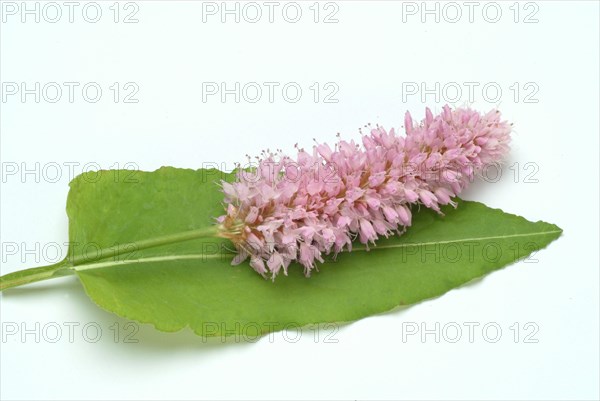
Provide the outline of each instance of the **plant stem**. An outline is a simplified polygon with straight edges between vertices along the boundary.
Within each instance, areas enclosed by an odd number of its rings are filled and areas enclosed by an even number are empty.
[[[74,266],[82,265],[104,259],[164,245],[208,237],[218,237],[218,226],[210,226],[210,227],[182,232],[154,238],[137,241],[99,250],[92,255],[79,254],[52,265],[26,269],[0,276],[0,291],[10,288],[48,279],[65,276],[75,273]]]
[[[26,269],[0,276],[0,291],[10,288],[57,277],[73,274],[74,272],[66,262],[66,259],[60,262],[52,265]]]
[[[102,249],[91,255],[79,254],[69,259],[70,265],[75,266],[104,259],[134,252],[150,248],[181,242],[208,237],[217,237],[218,230],[215,225],[210,227],[182,232],[144,240],[122,244],[120,245]]]

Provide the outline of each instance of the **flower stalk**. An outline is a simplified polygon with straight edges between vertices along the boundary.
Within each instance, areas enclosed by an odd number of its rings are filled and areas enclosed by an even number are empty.
[[[167,235],[128,243],[117,246],[101,249],[91,254],[81,254],[70,256],[58,263],[52,265],[26,269],[0,276],[0,291],[10,288],[19,286],[31,283],[73,274],[77,271],[77,266],[117,257],[146,249],[180,242],[209,237],[218,237],[219,232],[219,228],[215,226],[209,226],[209,227],[177,233]]]

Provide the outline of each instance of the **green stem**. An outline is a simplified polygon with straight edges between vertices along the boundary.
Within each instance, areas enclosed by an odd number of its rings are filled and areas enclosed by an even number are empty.
[[[10,288],[57,277],[73,274],[74,272],[65,260],[52,265],[27,269],[18,271],[1,276],[0,277],[0,291]]]
[[[62,276],[73,274],[75,271],[73,267],[108,258],[130,253],[141,250],[196,239],[210,237],[216,237],[218,234],[218,226],[212,226],[210,227],[178,233],[124,244],[108,248],[102,249],[92,255],[75,255],[55,264],[47,266],[26,269],[0,276],[0,291],[10,288]]]

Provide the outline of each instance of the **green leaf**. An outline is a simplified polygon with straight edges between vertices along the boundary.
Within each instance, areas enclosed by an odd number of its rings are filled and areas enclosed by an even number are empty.
[[[286,328],[329,322],[351,321],[437,296],[541,249],[561,234],[562,230],[555,225],[539,221],[535,223],[476,202],[459,201],[458,209],[444,208],[444,217],[425,209],[414,212],[414,223],[405,234],[380,241],[367,252],[363,245],[326,262],[309,278],[305,278],[299,265],[291,266],[289,276],[279,275],[274,282],[262,278],[245,263],[231,267],[232,255],[228,241],[210,238],[196,239],[145,249],[134,249],[120,256],[74,266],[89,296],[101,307],[124,317],[154,325],[158,330],[175,331],[189,327],[198,335],[217,336],[236,334],[252,336]],[[223,213],[222,194],[217,184],[220,179],[232,180],[232,176],[216,170],[193,170],[164,167],[154,172],[136,172],[113,170],[81,175],[72,181],[67,205],[71,253],[77,257],[87,256],[102,248],[204,228],[213,224],[214,218]]]

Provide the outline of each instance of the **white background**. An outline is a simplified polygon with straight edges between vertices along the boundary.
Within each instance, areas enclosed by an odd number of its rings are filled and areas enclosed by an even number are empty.
[[[83,2],[76,7],[70,24],[67,7],[58,2],[63,18],[52,24],[56,10],[39,3],[40,21],[26,14],[22,23],[22,3],[2,2],[1,51],[1,150],[2,172],[1,208],[2,274],[54,261],[51,245],[67,242],[67,220],[64,210],[71,165],[77,174],[86,166],[108,168],[132,163],[145,171],[165,165],[198,168],[207,162],[225,163],[226,169],[267,147],[293,152],[293,145],[312,146],[312,138],[333,143],[337,131],[347,138],[358,138],[357,128],[367,123],[399,127],[407,109],[420,120],[427,105],[438,112],[446,101],[486,111],[497,106],[514,125],[513,150],[498,183],[478,182],[464,196],[530,219],[554,222],[564,229],[563,237],[535,255],[535,263],[518,262],[475,283],[407,309],[367,318],[315,337],[310,331],[278,333],[253,343],[205,342],[188,331],[166,335],[144,324],[134,336],[138,343],[124,343],[127,321],[94,306],[73,276],[1,294],[0,393],[2,399],[396,398],[405,399],[599,399],[598,121],[598,23],[598,2],[553,2],[476,4],[470,23],[468,6],[438,4],[439,23],[435,14],[422,14],[422,3],[339,1],[328,7],[321,3],[318,23],[310,3],[300,3],[302,18],[295,24],[283,19],[281,2],[269,23],[268,8],[261,3],[262,20],[250,24],[255,12],[248,8],[237,24],[231,14],[223,24],[219,15],[203,15],[203,3],[140,1],[126,7],[122,2],[116,24],[113,1],[99,3],[103,16],[94,24],[82,17]],[[265,89],[258,103],[210,95],[203,101],[205,83],[279,82],[272,104]],[[55,92],[40,93],[41,98],[8,94],[12,82],[30,88],[49,83],[78,82],[71,104],[65,85],[61,99],[51,104]],[[436,326],[451,328],[455,323],[463,328],[463,337],[456,343],[421,335],[406,336],[407,327]],[[93,81],[104,91],[96,104],[82,98],[81,87]],[[283,98],[280,88],[291,81],[304,90],[296,104]],[[489,322],[503,329],[498,343],[487,342],[480,328]],[[438,83],[446,94],[410,94],[409,88],[424,82],[430,90]],[[324,84],[337,84],[336,103],[323,102]],[[136,103],[123,103],[127,82],[137,84]],[[99,326],[103,335],[94,343],[81,330],[88,323],[90,338]],[[322,89],[317,103],[310,88],[317,81]],[[479,323],[469,343],[467,322]],[[138,23],[123,23],[123,18],[133,10]],[[119,101],[109,87],[117,81],[121,88]],[[323,23],[325,15],[335,11],[336,23]],[[539,329],[530,344],[524,338],[534,327]],[[478,84],[470,100],[466,82]],[[56,327],[62,327],[62,337],[52,344]],[[458,84],[464,90],[461,98],[451,91]],[[18,252],[7,252],[6,244],[17,244]],[[515,344],[514,322],[521,328]],[[94,18],[94,9],[87,7],[87,19]],[[70,342],[68,324],[76,325]],[[498,6],[503,15],[493,24]],[[8,336],[15,324],[20,332]],[[121,329],[116,342],[114,327]],[[462,17],[455,23],[457,7]]]

